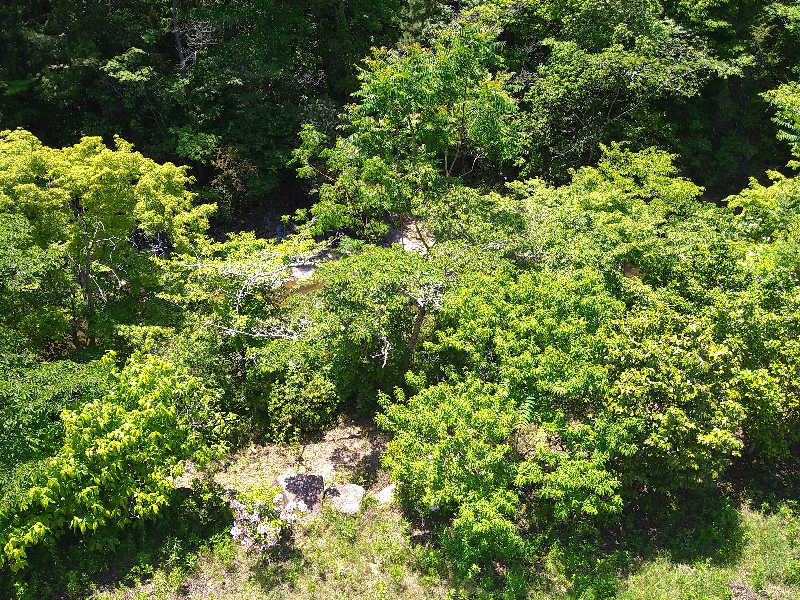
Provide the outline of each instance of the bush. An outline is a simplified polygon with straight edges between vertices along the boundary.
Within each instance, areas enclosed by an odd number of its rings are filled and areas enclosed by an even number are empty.
[[[94,361],[83,364],[70,361],[45,362],[40,363],[24,358],[24,368],[0,369],[2,376],[0,383],[0,445],[4,449],[0,455],[0,472],[6,472],[17,464],[50,456],[60,447],[63,440],[64,427],[60,417],[61,411],[79,409],[82,404],[101,396],[111,388],[113,383],[113,363],[109,361]]]
[[[715,338],[712,323],[703,317],[687,318],[662,305],[628,315],[608,345],[608,359],[611,384],[606,403],[609,418],[624,422],[637,455],[629,457],[620,474],[630,487],[660,492],[711,484],[743,447],[741,428],[746,410],[741,401],[743,379],[737,377],[739,357],[729,347]]]
[[[467,377],[465,381],[438,384],[428,387],[405,402],[403,394],[378,417],[379,424],[395,435],[388,445],[383,461],[399,484],[400,495],[408,509],[438,528],[442,544],[456,572],[485,586],[511,585],[515,596],[525,591],[518,578],[529,569],[533,554],[531,532],[551,533],[569,529],[572,535],[585,536],[620,514],[622,507],[618,481],[614,477],[595,432],[589,427],[571,427],[561,422],[561,428],[573,433],[566,448],[559,437],[542,427],[527,425],[515,401],[511,400],[503,387]],[[555,424],[547,424],[549,431],[555,431]]]
[[[70,530],[89,535],[93,547],[115,546],[116,532],[135,520],[153,518],[168,502],[174,485],[171,478],[179,472],[183,460],[192,457],[202,461],[217,450],[226,426],[224,419],[215,409],[216,392],[207,388],[183,368],[160,358],[136,353],[116,377],[113,389],[103,397],[62,413],[65,431],[62,448],[49,459],[26,496],[16,506],[4,506],[0,514],[0,539],[4,547],[2,560],[16,572],[27,565],[27,549],[38,544],[55,540]],[[113,362],[113,355],[103,360]]]
[[[313,354],[315,348],[302,344],[275,342],[275,345],[262,349],[252,349],[249,355],[252,362],[245,375],[244,393],[256,419],[267,432],[270,438],[282,440],[295,439],[304,433],[317,431],[330,421],[339,405],[339,400],[335,384],[329,377],[330,365],[321,364],[320,357]]]
[[[491,561],[516,562],[524,556],[524,544],[514,516],[521,507],[517,482],[518,465],[515,461],[510,439],[519,419],[514,404],[497,386],[471,379],[458,383],[443,383],[428,388],[411,398],[407,403],[388,404],[378,423],[395,435],[387,447],[384,462],[400,485],[399,491],[406,506],[423,518],[444,519],[455,518],[444,534],[452,551],[455,565],[462,575],[473,574]]]
[[[279,514],[274,498],[282,492],[279,487],[269,484],[262,484],[248,490],[230,501],[230,505],[233,511],[233,522],[230,532],[232,539],[236,541],[247,551],[259,553],[267,553],[275,550],[290,532],[291,520],[287,519],[285,515]]]

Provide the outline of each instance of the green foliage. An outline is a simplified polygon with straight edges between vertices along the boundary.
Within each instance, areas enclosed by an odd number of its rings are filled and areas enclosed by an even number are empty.
[[[228,190],[232,195],[214,199],[227,209],[221,216],[228,220],[244,206],[258,204],[270,211],[286,210],[281,202],[262,198],[284,182],[285,168],[300,123],[309,119],[329,130],[334,125],[336,113],[356,86],[355,64],[373,47],[391,43],[399,33],[395,17],[402,3],[398,0],[354,1],[301,0],[289,11],[281,1],[200,2],[185,0],[123,0],[115,3],[97,2],[85,7],[61,0],[47,5],[12,2],[0,12],[0,43],[10,50],[0,66],[0,117],[3,128],[24,126],[49,144],[70,145],[83,135],[124,136],[151,157],[196,165],[203,194],[216,195],[221,180],[235,174],[241,184]]]
[[[410,399],[408,405],[392,404],[380,418],[380,423],[395,435],[383,460],[402,484],[401,492],[407,505],[422,516],[453,517],[452,530],[445,534],[454,554],[455,563],[463,575],[476,574],[491,561],[524,560],[526,544],[512,518],[520,509],[519,491],[514,484],[518,468],[512,460],[512,448],[509,441],[517,420],[514,404],[503,392],[476,380],[469,380],[456,384],[442,384],[430,387]]]
[[[444,253],[423,257],[395,248],[390,249],[341,242],[339,259],[322,263],[325,254],[332,251],[330,242],[320,246],[300,235],[277,244],[242,234],[198,249],[198,256],[185,256],[169,264],[172,271],[164,296],[196,313],[196,318],[188,321],[182,335],[172,345],[178,358],[218,381],[220,386],[229,389],[235,404],[271,436],[284,439],[322,428],[339,409],[354,411],[374,408],[377,391],[390,389],[400,381],[420,344],[423,326],[439,302],[461,259]],[[292,270],[311,265],[322,261],[312,280],[293,280]]]
[[[115,385],[109,394],[62,413],[64,424],[64,442],[58,452],[49,459],[27,494],[16,506],[4,506],[0,518],[2,524],[3,560],[15,571],[25,567],[29,547],[56,539],[70,530],[90,535],[93,547],[114,546],[117,530],[128,525],[134,520],[152,518],[166,505],[173,485],[171,477],[179,471],[182,461],[190,457],[201,460],[214,454],[226,426],[225,420],[214,408],[216,394],[182,368],[157,357],[136,354],[116,377]]]
[[[443,527],[440,534],[445,551],[459,575],[486,587],[505,586],[508,593],[518,595],[524,591],[524,574],[534,549],[528,536],[532,529],[549,530],[569,527],[577,534],[584,534],[601,520],[619,514],[621,506],[617,482],[609,475],[596,454],[583,458],[578,454],[569,454],[554,444],[558,436],[546,434],[543,428],[525,426],[516,402],[501,388],[470,377],[458,383],[444,383],[428,387],[405,402],[401,393],[398,402],[387,407],[379,422],[395,435],[388,446],[384,461],[401,485],[401,493],[406,505],[424,518],[438,521]],[[583,438],[595,436],[584,430]]]
[[[631,440],[639,450],[626,476],[638,480],[636,484],[667,491],[675,485],[710,484],[733,457],[739,454],[743,445],[740,432],[745,412],[739,386],[748,383],[737,377],[737,358],[726,345],[715,341],[712,325],[703,319],[691,321],[663,306],[654,306],[652,310],[643,311],[627,319],[624,327],[610,344],[608,359],[613,368],[612,381],[607,408],[612,419],[623,421],[635,437]]]
[[[330,148],[320,148],[326,139],[312,127],[306,126],[301,134],[303,145],[294,153],[300,176],[320,176],[319,200],[311,209],[311,231],[317,233],[343,228],[373,239],[386,234],[388,228],[384,221],[392,215],[417,216],[444,191],[456,185],[476,170],[490,174],[517,157],[522,146],[516,102],[510,94],[509,75],[502,70],[502,61],[497,53],[496,30],[464,23],[444,31],[430,48],[415,44],[403,44],[396,50],[376,49],[360,71],[361,88],[353,95],[356,101],[345,109],[343,133]],[[312,161],[318,155],[324,164],[317,168]]]
[[[667,499],[709,490],[740,455],[782,461],[789,459],[798,421],[793,381],[796,279],[794,180],[776,176],[769,188],[754,183],[723,210],[698,204],[699,187],[675,175],[671,156],[652,150],[632,152],[615,144],[597,167],[578,170],[568,185],[552,189],[537,181],[509,184],[515,196],[463,194],[473,220],[465,225],[448,225],[446,213],[438,217],[436,231],[461,244],[472,244],[506,256],[489,266],[479,262],[458,277],[443,298],[423,346],[424,358],[407,380],[416,395],[386,407],[382,422],[394,435],[385,460],[413,509],[430,515],[430,506],[441,504],[443,546],[457,571],[490,586],[516,586],[516,572],[566,533],[593,541],[633,506],[655,508]],[[483,466],[483,443],[498,451],[495,462]],[[475,566],[504,563],[503,578]],[[502,399],[502,408],[485,404],[484,396]],[[453,458],[464,455],[475,471]],[[520,535],[524,528],[542,547]]]
[[[800,442],[800,265],[799,178],[778,173],[788,158],[780,141],[798,153],[798,10],[787,2],[647,0],[302,1],[295,3],[138,0],[76,4],[60,0],[0,6],[0,45],[9,52],[0,69],[0,198],[0,538],[3,594],[78,594],[107,562],[101,555],[184,510],[204,536],[230,517],[210,482],[176,491],[176,476],[187,459],[202,465],[229,441],[253,438],[298,442],[345,413],[373,414],[391,435],[384,459],[407,511],[434,534],[437,570],[450,569],[465,597],[610,596],[622,571],[657,544],[693,562],[702,554],[731,562],[749,527],[737,521],[727,477],[791,479]],[[270,227],[260,208],[244,226],[236,221],[246,204],[306,206],[284,170],[291,161],[318,201],[295,212],[300,227],[271,240],[221,229]],[[279,529],[267,487],[232,502],[246,545],[277,545]],[[164,551],[170,565],[152,578],[156,595],[179,589],[186,549],[200,541],[184,527]],[[732,571],[694,562],[699,577],[683,589],[696,595],[723,596]],[[739,575],[760,591],[770,582],[795,586],[795,566],[781,570],[764,560]],[[264,567],[265,577],[297,578],[298,561]],[[355,540],[356,520],[325,520],[342,540]],[[403,565],[391,562],[378,594],[404,582]],[[794,547],[777,535],[778,555],[795,565]],[[221,544],[227,568],[234,568],[234,546]],[[215,206],[221,205],[212,241],[206,235]],[[142,574],[155,571],[150,559],[137,561]],[[55,561],[56,577],[42,575],[48,561]],[[144,158],[119,132],[157,159]]]
[[[331,368],[324,364],[318,348],[304,344],[280,344],[262,351],[252,350],[250,356],[255,364],[247,372],[244,390],[248,403],[273,437],[279,439],[297,439],[301,433],[318,431],[331,422],[340,404],[340,399],[330,373]]]
[[[378,391],[390,391],[402,378],[402,374],[412,361],[424,322],[439,300],[448,280],[447,261],[410,256],[398,248],[388,249],[367,246],[362,251],[324,265],[315,276],[320,289],[306,294],[302,289],[291,299],[300,330],[297,334],[288,333],[261,347],[252,345],[247,354],[254,363],[247,371],[244,392],[257,411],[266,419],[272,432],[280,437],[291,437],[303,431],[314,431],[329,422],[337,410],[357,411],[374,407]]]
[[[52,300],[29,324],[27,315],[19,315],[22,328],[27,329],[58,317],[63,321],[71,321],[73,342],[77,347],[80,320],[88,320],[88,338],[92,340],[98,307],[116,298],[138,294],[152,275],[153,264],[144,249],[168,252],[171,248],[182,252],[192,245],[208,226],[208,218],[214,209],[213,205],[192,206],[193,195],[185,189],[190,180],[185,169],[169,163],[160,165],[132,150],[132,146],[117,137],[115,150],[107,148],[99,138],[85,138],[74,146],[58,150],[45,147],[31,134],[23,130],[0,132],[0,214],[18,231],[11,245],[34,261],[30,267],[23,261],[7,285],[15,284],[10,297],[18,303],[32,296],[40,301]],[[59,292],[57,299],[50,290],[55,284]]]
[[[70,291],[70,278],[62,267],[66,259],[66,247],[57,243],[43,248],[36,243],[33,234],[33,226],[24,216],[2,213],[0,217],[0,310],[4,316],[4,323],[14,326],[38,345],[55,337],[68,326],[64,312],[58,308]],[[29,310],[33,306],[38,310]]]
[[[211,540],[231,539],[228,533],[232,516],[220,486],[207,478],[196,477],[189,488],[175,489],[170,496],[170,502],[156,518],[141,522],[135,527],[118,531],[118,543],[114,549],[90,547],[86,538],[79,535],[67,535],[56,544],[49,546],[40,545],[29,549],[29,568],[5,579],[0,584],[3,596],[17,600],[33,600],[43,595],[62,595],[69,598],[85,598],[95,592],[97,579],[116,572],[123,581],[132,583],[144,579],[159,584],[159,567],[170,573],[166,580],[174,583],[176,578],[191,573],[197,563],[197,552]]]
[[[630,140],[640,148],[663,140],[670,133],[671,123],[664,119],[661,107],[679,105],[687,98],[696,96],[705,81],[714,74],[727,72],[728,67],[713,57],[699,40],[667,18],[661,2],[623,0],[611,2],[534,1],[512,2],[497,0],[484,3],[475,11],[502,26],[507,43],[503,51],[521,89],[523,117],[530,132],[528,173],[562,183],[568,174],[568,169],[596,161],[598,144],[618,139]]]
[[[84,364],[67,361],[47,362],[39,364],[28,358],[12,368],[0,368],[3,380],[0,384],[0,437],[2,449],[0,456],[0,486],[6,499],[16,497],[11,488],[26,488],[29,481],[27,469],[55,454],[62,445],[64,437],[64,425],[59,417],[63,410],[79,410],[82,405],[104,395],[112,386],[111,365],[108,361],[94,361]]]
[[[763,94],[764,98],[776,109],[775,122],[780,128],[777,138],[787,141],[791,146],[793,152],[796,156],[800,154],[800,82],[789,82]]]
[[[771,111],[761,98],[763,93],[792,78],[791,72],[797,63],[800,38],[797,34],[797,12],[793,2],[756,0],[743,3],[729,2],[689,2],[682,0],[665,2],[664,6],[670,17],[703,39],[716,56],[728,62],[739,73],[733,76],[714,78],[703,88],[701,96],[695,101],[668,109],[669,118],[675,123],[669,144],[682,156],[682,161],[692,178],[704,184],[715,197],[733,193],[746,182],[748,177],[767,169],[782,167],[789,157],[784,146],[776,142],[770,121]]]

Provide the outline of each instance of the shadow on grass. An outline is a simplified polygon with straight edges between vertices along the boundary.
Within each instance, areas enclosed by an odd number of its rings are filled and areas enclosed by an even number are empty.
[[[730,485],[733,495],[743,502],[762,511],[775,512],[786,502],[800,502],[800,445],[795,445],[789,458],[779,461],[770,461],[749,457],[742,457],[729,468],[725,475],[726,482]]]
[[[623,525],[619,533],[620,545],[636,557],[649,558],[656,554],[668,554],[676,562],[691,563],[701,560],[711,560],[713,564],[726,565],[733,564],[738,559],[744,538],[740,521],[737,501],[726,496],[719,487],[711,487],[658,498],[650,498],[648,503],[631,501],[628,506],[636,507],[623,517]]]
[[[740,557],[744,544],[744,533],[736,501],[726,497],[718,487],[656,498],[631,498],[626,504],[628,510],[623,514],[620,526],[603,531],[595,543],[590,538],[583,541],[567,538],[561,540],[564,571],[570,576],[570,587],[577,597],[586,594],[600,598],[613,596],[617,592],[622,577],[635,573],[644,562],[666,555],[675,563],[693,564],[707,562],[721,566],[734,565]]]
[[[534,592],[558,598],[610,598],[617,593],[623,577],[635,573],[646,561],[666,555],[674,562],[688,564],[709,563],[722,566],[733,565],[739,560],[745,542],[738,501],[727,496],[721,488],[715,487],[671,496],[631,498],[624,504],[627,508],[620,519],[606,527],[593,530],[578,523],[566,527],[532,528],[525,536],[529,543],[529,556],[524,561],[507,561],[503,564],[483,565],[479,578],[468,580],[449,574],[450,584],[453,588],[472,591],[473,596],[521,598]],[[440,547],[436,542],[447,523],[430,519],[412,521],[412,541],[422,546],[438,548],[444,562],[449,563],[445,547]]]
[[[266,593],[280,586],[287,581],[292,582],[297,580],[306,570],[302,554],[293,544],[282,546],[278,554],[260,557],[252,571],[252,581],[257,584],[261,591]]]

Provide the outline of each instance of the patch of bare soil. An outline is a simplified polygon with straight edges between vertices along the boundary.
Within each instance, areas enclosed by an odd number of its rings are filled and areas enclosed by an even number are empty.
[[[731,593],[731,600],[763,600],[765,596],[757,592],[744,583],[740,582],[734,582],[727,585]]]
[[[326,486],[345,483],[356,483],[368,489],[379,488],[388,483],[386,476],[380,472],[380,459],[386,445],[386,439],[371,422],[342,419],[338,425],[316,438],[304,440],[297,444],[251,445],[241,449],[217,465],[213,478],[225,489],[243,490],[268,481],[273,481],[279,475],[285,473],[301,473],[322,475]]]

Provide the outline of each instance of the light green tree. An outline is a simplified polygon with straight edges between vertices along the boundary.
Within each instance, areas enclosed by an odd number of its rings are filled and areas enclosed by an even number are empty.
[[[778,138],[789,143],[795,156],[800,156],[800,82],[794,81],[782,85],[763,94],[763,96],[776,110],[774,121],[779,127]]]
[[[70,273],[71,289],[61,299],[61,311],[71,320],[73,337],[77,346],[79,330],[85,322],[90,343],[94,337],[93,327],[99,310],[109,300],[132,294],[152,271],[153,263],[148,257],[168,254],[173,250],[187,251],[208,227],[208,218],[215,210],[214,204],[194,205],[192,193],[186,189],[191,180],[185,167],[157,163],[134,151],[131,145],[116,137],[114,149],[105,146],[99,137],[86,137],[73,146],[60,149],[45,147],[32,133],[22,130],[0,132],[0,217],[22,219],[28,222],[21,225],[42,255],[61,257],[60,269]]]

